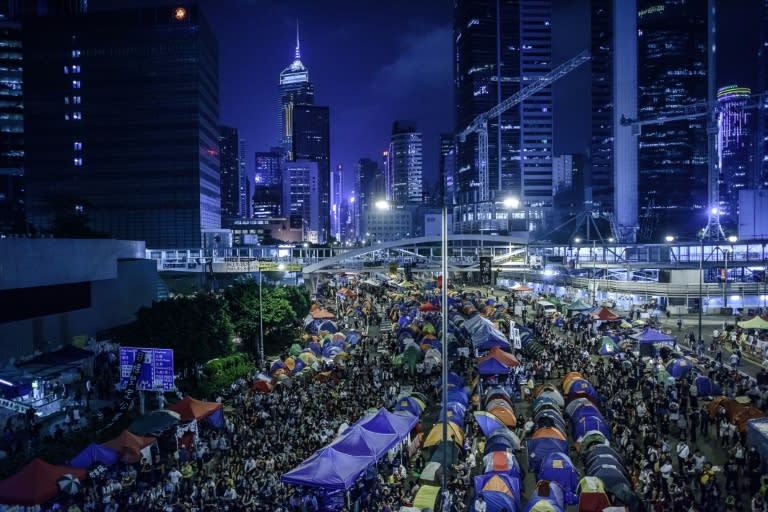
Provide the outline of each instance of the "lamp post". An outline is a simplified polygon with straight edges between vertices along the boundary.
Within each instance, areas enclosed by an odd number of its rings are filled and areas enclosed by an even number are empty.
[[[727,287],[728,277],[728,255],[729,251],[726,249],[723,251],[724,255],[724,264],[723,287],[723,307],[728,307]],[[737,241],[737,237],[732,235],[728,237],[728,241],[732,244]],[[733,247],[731,246],[731,252],[733,252]]]
[[[593,263],[592,268],[593,290],[592,296],[592,300],[593,304],[596,303],[597,280],[596,275],[596,261],[597,257],[596,248],[596,240],[593,239],[592,260]]]
[[[703,233],[700,239],[699,278],[699,290],[698,325],[698,339],[700,344],[702,338],[702,323],[703,301],[703,257],[704,238]]]
[[[262,289],[262,263],[259,259],[258,269],[259,277],[259,343],[257,347],[259,362],[262,366],[264,363],[264,354],[263,331],[263,312]]]

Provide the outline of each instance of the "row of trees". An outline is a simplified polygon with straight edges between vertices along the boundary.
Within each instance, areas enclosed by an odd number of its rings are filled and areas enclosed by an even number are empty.
[[[236,336],[242,341],[241,350],[255,356],[261,323],[263,327],[265,347],[279,347],[291,342],[294,330],[309,312],[310,302],[308,293],[304,288],[263,285],[261,292],[261,305],[259,299],[259,286],[256,281],[250,280],[232,285],[223,294],[199,293],[193,296],[179,297],[155,303],[138,311],[134,322],[120,327],[114,331],[114,340],[125,346],[172,348],[177,368],[193,368],[196,364],[235,353],[234,340]]]

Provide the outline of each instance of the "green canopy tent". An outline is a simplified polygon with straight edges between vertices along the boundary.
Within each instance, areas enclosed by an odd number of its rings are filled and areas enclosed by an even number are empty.
[[[738,322],[738,326],[745,329],[768,329],[768,322],[765,318],[758,316],[754,317],[744,321]]]
[[[581,311],[585,311],[591,309],[591,306],[583,302],[579,298],[577,300],[571,303],[566,306],[566,311],[569,316],[573,315],[573,314]]]

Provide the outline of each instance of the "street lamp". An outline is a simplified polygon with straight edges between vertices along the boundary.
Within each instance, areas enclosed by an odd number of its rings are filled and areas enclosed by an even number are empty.
[[[698,342],[701,343],[702,339],[702,323],[703,301],[703,262],[704,238],[703,233],[700,238],[699,279],[699,283],[698,326]]]
[[[728,307],[727,285],[728,279],[728,255],[729,251],[726,249],[724,249],[724,264],[723,287],[723,307]],[[732,244],[737,241],[737,237],[732,235],[728,237],[728,241]],[[731,247],[731,252],[733,252],[733,247]]]
[[[259,260],[258,268],[259,278],[259,343],[257,347],[258,356],[260,365],[264,366],[264,354],[263,331],[263,312],[262,289],[262,262],[263,261]]]

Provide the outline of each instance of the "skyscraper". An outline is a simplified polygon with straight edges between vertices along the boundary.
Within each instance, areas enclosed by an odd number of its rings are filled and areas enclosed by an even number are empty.
[[[243,216],[240,202],[241,197],[241,173],[239,139],[239,134],[236,128],[221,126],[219,134],[219,147],[221,203],[221,212],[222,218],[237,218]]]
[[[638,103],[639,119],[652,119],[683,114],[687,105],[708,101],[707,2],[695,2],[638,0]],[[639,141],[639,205],[641,217],[639,239],[644,240],[657,240],[659,232],[694,233],[706,223],[708,171],[707,116],[698,118],[643,126]]]
[[[293,150],[292,138],[293,134],[293,111],[295,106],[300,104],[309,105],[314,104],[314,87],[309,78],[309,72],[303,64],[301,58],[298,22],[297,22],[295,54],[293,62],[279,74],[279,114],[278,118],[279,134],[279,139],[281,147],[286,154]]]
[[[718,154],[720,175],[719,184],[720,222],[734,230],[738,224],[739,204],[739,191],[756,187],[759,178],[755,174],[754,156],[755,111],[745,109],[752,91],[748,88],[731,85],[720,88],[717,93],[718,113]]]
[[[393,126],[389,150],[389,165],[392,178],[392,199],[396,204],[422,204],[423,143],[422,133],[417,131],[415,123],[411,121],[396,121]]]
[[[293,160],[305,160],[317,162],[317,182],[318,203],[317,218],[308,219],[310,228],[310,236],[319,243],[326,243],[331,235],[330,210],[331,203],[330,196],[330,139],[329,108],[325,106],[301,105],[295,105],[293,109],[292,136],[292,152]]]
[[[455,233],[465,233],[492,230],[506,232],[510,213],[499,204],[510,195],[520,199],[521,209],[535,211],[529,217],[537,221],[552,207],[552,90],[548,87],[488,122],[488,180],[483,184],[478,171],[478,138],[474,133],[458,144],[456,158],[456,203],[453,217]],[[489,110],[536,78],[551,71],[551,0],[456,0],[454,12],[454,48],[456,65],[454,73],[457,132],[464,130],[475,117]]]
[[[301,228],[305,239],[314,243],[323,243],[317,236],[323,231],[319,224],[321,207],[319,185],[320,187],[319,165],[317,161],[302,159],[291,161],[286,161],[283,178],[283,199],[284,203],[283,210],[290,219],[293,226]]]
[[[590,22],[591,110],[591,128],[589,174],[583,192],[578,190],[576,195],[588,203],[587,207],[592,210],[613,211],[614,173],[613,142],[613,60],[614,56],[613,5],[614,0],[590,0]]]
[[[24,41],[25,137],[28,220],[44,229],[55,225],[57,220],[75,214],[89,216],[93,229],[119,238],[145,240],[148,247],[201,247],[203,230],[219,228],[221,215],[218,145],[218,50],[216,38],[196,5],[99,11],[70,17],[46,16],[25,19]]]
[[[343,169],[342,164],[338,164],[331,173],[330,181],[331,197],[331,204],[330,208],[331,218],[331,236],[335,238],[337,242],[340,242],[342,237],[342,205],[345,201],[343,178]],[[354,194],[354,189],[347,192]]]
[[[288,214],[283,209],[283,202],[281,168],[282,156],[278,147],[269,152],[255,152],[255,159],[254,189],[253,198],[253,217],[261,219],[279,217]]]
[[[455,146],[455,135],[448,133],[444,133],[439,135],[440,141],[438,167],[438,178],[437,189],[434,194],[438,196],[436,199],[436,204],[443,205],[447,197],[451,205],[452,203],[452,197],[447,192],[449,179],[452,183],[454,171],[452,166],[454,162],[453,158],[449,156],[453,154]]]
[[[0,87],[0,234],[23,229],[24,210],[23,179],[24,139],[22,55],[22,31],[18,1],[12,0],[0,3],[0,71],[2,83]]]
[[[356,235],[358,240],[362,240],[365,234],[368,230],[366,222],[367,217],[365,213],[373,208],[376,201],[385,198],[384,181],[384,175],[379,164],[374,160],[367,158],[362,158],[358,161],[356,178],[358,193],[358,197],[356,203],[356,215],[359,219],[359,228]]]
[[[240,216],[243,218],[251,218],[251,200],[252,194],[251,181],[248,176],[247,155],[246,141],[243,139],[239,139],[239,163],[240,167],[239,171],[240,175],[240,195],[239,200]]]

